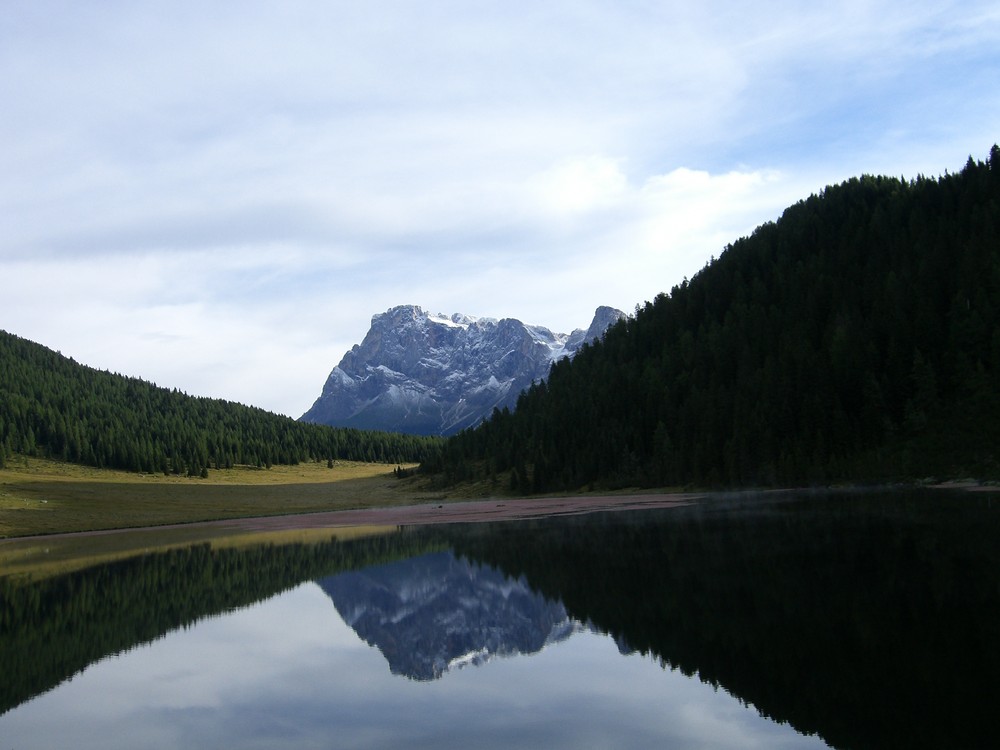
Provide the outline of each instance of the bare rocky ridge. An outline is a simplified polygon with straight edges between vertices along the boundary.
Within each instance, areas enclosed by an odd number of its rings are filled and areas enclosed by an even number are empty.
[[[429,314],[416,305],[403,305],[373,316],[371,327],[361,344],[354,346],[329,375],[319,398],[300,420],[328,425],[431,435],[448,435],[477,424],[496,408],[513,407],[520,392],[530,384],[546,377],[553,361],[575,354],[583,344],[603,335],[609,326],[626,316],[622,312],[609,307],[599,307],[589,328],[563,334],[508,318],[500,320],[455,314],[449,316]]]

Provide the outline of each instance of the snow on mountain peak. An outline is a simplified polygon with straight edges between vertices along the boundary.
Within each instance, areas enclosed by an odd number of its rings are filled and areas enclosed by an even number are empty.
[[[466,315],[459,313],[455,313],[449,316],[442,313],[438,313],[433,315],[427,315],[427,320],[430,322],[452,327],[456,327],[466,329],[471,325],[477,322],[479,319],[475,317]]]
[[[599,307],[589,328],[568,334],[554,333],[544,326],[527,325],[515,319],[480,318],[464,314],[429,314],[417,305],[402,305],[372,316],[372,325],[362,342],[349,351],[329,375],[321,395],[301,420],[333,425],[423,434],[450,434],[479,423],[496,408],[513,408],[520,391],[546,376],[553,362],[576,353],[583,344],[601,336],[609,325],[625,317],[624,313],[605,307]]]

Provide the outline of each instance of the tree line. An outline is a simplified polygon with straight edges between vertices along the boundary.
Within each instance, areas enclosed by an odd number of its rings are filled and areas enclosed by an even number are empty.
[[[90,368],[34,342],[0,330],[0,467],[15,454],[46,457],[95,467],[204,476],[209,470],[244,465],[264,467],[334,459],[392,463],[422,462],[438,449],[441,439],[381,432],[343,429],[304,423],[257,408],[222,400],[190,396],[175,389],[162,388],[144,380]]]
[[[754,486],[969,473],[1000,475],[1000,148],[994,146],[986,162],[970,159],[958,174],[910,179],[865,175],[828,188],[786,209],[781,217],[731,244],[696,275],[644,305],[571,360],[556,362],[548,378],[521,394],[515,410],[496,410],[488,421],[453,438],[422,467],[444,483],[485,478],[523,493],[638,485]]]

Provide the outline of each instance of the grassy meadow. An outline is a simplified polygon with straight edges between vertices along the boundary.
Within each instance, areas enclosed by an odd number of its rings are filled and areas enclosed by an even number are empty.
[[[83,531],[130,528],[245,517],[289,514],[420,503],[444,499],[421,489],[419,477],[398,479],[391,465],[338,461],[329,469],[325,461],[261,469],[246,467],[211,471],[207,479],[157,474],[143,474],[99,469],[16,455],[0,472],[0,538]]]

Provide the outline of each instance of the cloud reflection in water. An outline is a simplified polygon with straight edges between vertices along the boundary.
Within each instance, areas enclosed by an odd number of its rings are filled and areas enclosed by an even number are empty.
[[[553,748],[626,747],[635,746],[739,748],[751,747],[796,748],[826,747],[819,739],[805,737],[765,719],[724,692],[659,666],[653,659],[634,654],[623,657],[612,638],[583,630],[532,655],[494,661],[481,667],[453,671],[432,682],[419,682],[392,675],[381,653],[363,642],[338,614],[322,589],[311,582],[253,607],[203,621],[150,644],[94,664],[78,677],[0,717],[4,740],[16,748],[72,746],[80,750],[125,747],[165,748],[198,747],[256,748],[369,747],[448,748],[533,746]]]

